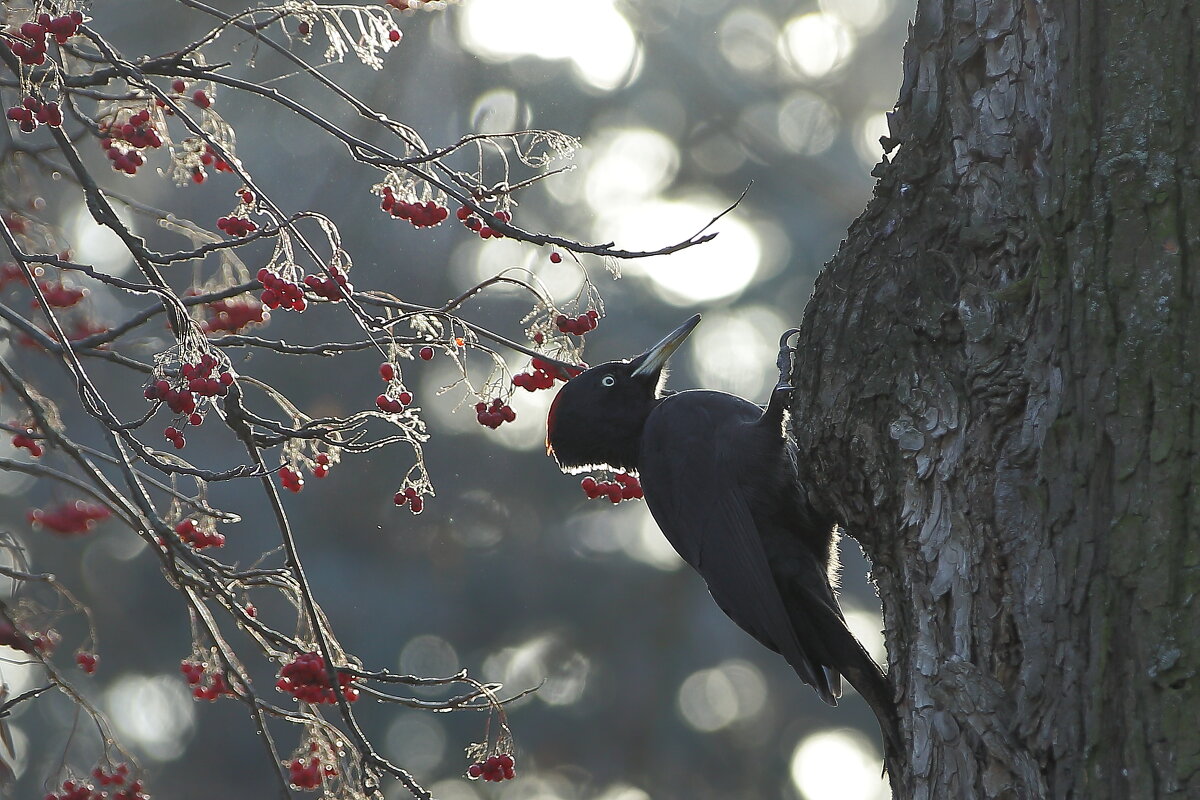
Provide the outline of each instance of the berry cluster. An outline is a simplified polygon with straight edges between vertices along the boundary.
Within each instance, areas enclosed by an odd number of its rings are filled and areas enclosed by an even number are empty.
[[[153,125],[149,124],[150,116],[149,110],[143,109],[131,115],[125,123],[120,125],[101,123],[100,129],[103,136],[100,143],[115,170],[131,175],[136,174],[137,169],[145,163],[140,151],[146,148],[159,148],[164,143]],[[123,147],[117,147],[117,142],[125,143]]]
[[[219,155],[210,144],[206,143],[204,151],[199,156],[200,165],[193,166],[192,179],[195,184],[203,184],[208,175],[203,167],[210,166],[217,172],[233,172],[232,166]],[[208,95],[198,90],[193,97],[193,102],[200,106],[201,101],[196,100],[198,96],[203,95],[205,101],[211,104]],[[201,108],[207,108],[207,105],[202,105]]]
[[[198,550],[204,549],[208,547],[221,547],[225,542],[225,536],[214,529],[206,529],[199,526],[193,519],[189,518],[182,521],[175,526],[175,532],[183,542]]]
[[[97,654],[81,651],[76,654],[75,660],[80,669],[87,674],[94,674],[99,658]],[[104,786],[108,783],[102,780]]]
[[[236,380],[234,374],[226,365],[220,364],[215,356],[205,353],[197,363],[184,363],[180,369],[181,378],[186,382],[180,389],[173,388],[166,379],[158,379],[144,389],[143,394],[147,400],[165,402],[174,413],[188,416],[188,424],[199,426],[204,418],[196,411],[202,399],[228,395],[229,386]],[[172,425],[164,430],[164,437],[173,443],[178,450],[184,447],[183,433]]]
[[[618,473],[613,476],[613,481],[597,481],[594,477],[588,476],[581,480],[581,487],[589,499],[596,499],[600,497],[607,497],[614,505],[624,500],[640,499],[644,497],[639,479],[635,475],[624,473]]]
[[[473,780],[481,778],[486,781],[498,782],[515,778],[515,761],[510,754],[493,755],[482,762],[472,763],[467,770],[468,777]]]
[[[561,380],[558,370],[549,363],[535,357],[531,363],[532,371],[519,373],[513,376],[512,383],[531,392],[539,390],[552,388],[556,380]]]
[[[407,220],[415,227],[432,227],[440,224],[450,215],[447,208],[432,200],[413,203],[396,198],[391,187],[385,186],[382,191],[381,209],[396,218]]]
[[[282,278],[264,267],[259,270],[256,276],[258,280],[265,288],[260,295],[261,302],[269,309],[274,310],[280,308],[302,312],[307,308],[308,302],[304,296],[303,290],[300,285]]]
[[[173,426],[168,426],[164,431],[164,437],[167,441],[171,442],[175,449],[183,449],[186,445],[186,440],[181,430]]]
[[[381,394],[376,397],[376,405],[381,412],[393,414],[402,412],[404,408],[412,403],[413,397],[411,393],[407,391],[399,391],[394,398],[386,394]]]
[[[44,453],[44,449],[38,441],[33,438],[34,429],[28,427],[25,432],[15,434],[12,438],[12,445],[16,448],[23,448],[28,450],[32,457],[38,458]]]
[[[69,308],[79,303],[89,292],[85,289],[73,287],[61,281],[51,282],[39,281],[38,285],[48,305],[57,308]]]
[[[516,413],[510,406],[504,403],[499,397],[492,401],[490,408],[486,402],[480,402],[476,404],[477,420],[480,424],[493,430],[498,428],[502,423],[515,421]]]
[[[252,221],[246,218],[237,216],[223,216],[217,220],[217,227],[231,237],[237,238],[245,236],[257,230],[258,226]]]
[[[53,36],[57,44],[63,44],[76,33],[83,20],[83,15],[78,11],[74,11],[69,14],[53,18],[45,13],[39,15],[36,22],[26,22],[19,27],[19,38],[5,41],[10,49],[24,64],[32,66],[45,64],[47,49],[47,36]]]
[[[288,764],[290,785],[302,790],[310,790],[320,788],[323,777],[336,777],[338,773],[335,767],[331,765],[322,765],[318,757],[312,757],[306,762],[301,759],[295,759]]]
[[[565,333],[581,336],[595,329],[598,324],[599,312],[593,309],[574,318],[561,314],[556,317],[555,323],[559,330]]]
[[[336,704],[336,695],[329,682],[324,659],[321,655],[315,652],[298,654],[292,661],[281,668],[276,687],[279,691],[291,694],[295,699],[312,704]],[[354,677],[346,673],[338,671],[338,682],[347,701],[354,702],[359,698],[359,690],[353,686]]]
[[[505,238],[501,232],[485,224],[481,218],[469,208],[464,206],[458,209],[456,216],[466,227],[479,235],[481,239],[496,238]],[[511,222],[511,213],[507,211],[498,211],[494,215],[497,220],[506,223]]]
[[[344,272],[335,265],[328,266],[329,276],[309,275],[303,279],[304,284],[316,295],[332,302],[338,302],[353,294],[354,287],[348,280]]]
[[[313,470],[313,476],[319,479],[327,476],[330,468],[330,458],[328,454],[324,453],[318,453],[315,458],[317,465]]]
[[[66,779],[62,784],[59,792],[46,794],[44,800],[107,800],[107,793],[97,790],[93,785]]]
[[[101,786],[118,786],[123,785],[128,778],[129,768],[124,762],[116,764],[113,770],[106,770],[99,766],[95,767],[92,772],[92,777],[99,782]],[[136,782],[130,786],[137,786],[136,791],[141,791],[140,782]]]
[[[6,620],[0,620],[0,646],[7,646],[19,651],[32,654],[37,653],[47,655],[53,651],[61,639],[57,631],[49,628],[45,633],[37,632],[28,634],[16,628]]]
[[[30,95],[22,99],[22,105],[10,107],[6,113],[6,119],[17,122],[21,132],[32,133],[40,123],[55,127],[61,127],[63,119],[61,109],[56,102],[43,103]]]
[[[111,514],[108,508],[101,505],[88,503],[82,500],[77,500],[50,510],[32,509],[27,514],[28,521],[36,528],[43,527],[62,535],[76,535],[88,533],[93,529],[97,521],[107,519]]]
[[[413,514],[420,514],[423,510],[423,499],[414,487],[408,487],[403,490],[398,492],[394,496],[394,503],[398,506],[403,506],[407,504]]]
[[[194,698],[210,701],[214,701],[222,695],[231,694],[223,675],[219,673],[208,674],[207,667],[205,663],[185,659],[181,662],[180,669],[189,685],[193,687],[192,693]]]
[[[287,466],[282,466],[279,473],[281,485],[290,492],[295,493],[302,491],[305,482],[302,473]]]
[[[201,329],[207,334],[222,332],[236,332],[252,324],[263,324],[270,318],[261,302],[247,299],[234,299],[214,301],[207,306],[209,317],[201,323]]]

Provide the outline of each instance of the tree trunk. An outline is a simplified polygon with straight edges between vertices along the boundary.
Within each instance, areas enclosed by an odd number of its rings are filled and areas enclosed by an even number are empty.
[[[904,57],[904,80],[890,132],[899,149],[880,174],[876,195],[820,278],[804,319],[792,422],[816,502],[840,519],[871,558],[885,613],[890,669],[908,749],[894,769],[894,788],[899,798],[1147,798],[1200,795],[1200,543],[1190,519],[1200,520],[1199,310],[1200,172],[1200,12],[1187,0],[1135,3],[1112,0],[921,0]]]

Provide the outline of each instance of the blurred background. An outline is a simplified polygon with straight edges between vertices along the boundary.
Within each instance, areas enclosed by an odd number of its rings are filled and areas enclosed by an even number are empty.
[[[637,800],[680,797],[872,800],[887,797],[874,718],[849,686],[839,709],[826,708],[779,657],[760,647],[724,616],[658,532],[643,503],[593,502],[543,454],[544,417],[553,392],[516,394],[517,422],[492,432],[478,425],[459,388],[438,394],[456,373],[442,355],[404,368],[431,431],[426,461],[437,493],[419,517],[393,506],[390,496],[412,462],[403,447],[352,458],[287,501],[310,578],[345,647],[370,666],[441,676],[465,668],[512,691],[542,687],[508,707],[517,746],[518,780],[499,785],[466,782],[463,746],[481,737],[484,717],[466,712],[438,715],[360,703],[358,709],[383,754],[409,769],[440,800]],[[573,170],[520,194],[514,220],[523,227],[633,249],[657,247],[690,236],[751,186],[741,206],[718,222],[716,241],[669,257],[623,263],[623,278],[614,282],[598,262],[587,264],[605,299],[607,316],[587,339],[589,363],[634,355],[698,310],[705,321],[673,360],[672,388],[717,387],[763,402],[774,381],[777,335],[798,321],[816,275],[870,195],[884,121],[899,88],[902,46],[913,0],[638,0],[464,0],[442,11],[403,18],[404,39],[376,73],[351,60],[322,70],[365,101],[414,127],[435,147],[471,132],[491,133],[526,127],[561,130],[584,141]],[[193,703],[177,666],[191,651],[185,611],[136,537],[108,522],[88,538],[63,541],[27,527],[25,510],[59,498],[57,489],[13,473],[0,474],[0,524],[20,538],[36,570],[53,571],[96,612],[102,668],[79,684],[148,767],[155,798],[258,798],[274,791],[251,723],[238,703]],[[582,285],[578,266],[549,263],[547,250],[508,241],[482,241],[455,223],[421,231],[381,213],[369,187],[380,179],[302,121],[260,101],[222,91],[215,105],[237,130],[238,156],[267,192],[287,211],[315,208],[334,219],[355,262],[354,282],[435,306],[506,266],[528,266],[562,300]],[[379,388],[377,355],[277,360],[230,351],[239,369],[271,381],[312,416],[369,407]],[[94,737],[64,698],[51,695],[20,708],[10,723],[20,753],[16,797],[40,797],[73,735],[73,762],[84,762]],[[130,57],[176,49],[210,26],[203,15],[153,0],[93,4],[94,25]],[[116,182],[122,192],[209,226],[232,207],[230,178],[182,188],[146,171]],[[353,133],[369,135],[354,115],[243,39],[221,43],[237,74],[267,82],[329,114]],[[80,261],[127,270],[126,253],[94,226],[76,194],[48,192],[44,217],[62,226]],[[271,545],[272,529],[252,485],[219,486],[213,499],[246,518],[227,533],[226,557],[249,561]],[[852,630],[883,661],[878,605],[856,544],[845,540],[842,601]],[[358,338],[348,314],[274,315],[270,337],[304,342]],[[528,298],[496,289],[469,301],[463,316],[520,340]],[[187,453],[212,465],[229,464],[230,442],[197,434]],[[5,658],[0,669],[13,694],[36,684],[37,675]],[[42,367],[45,393],[66,391],[61,375]],[[120,320],[123,306],[97,292],[101,313]],[[139,410],[141,386],[109,387]],[[303,56],[319,62],[324,43],[320,31]],[[89,161],[106,180],[112,175],[97,147]],[[11,356],[37,376],[36,356],[15,351]],[[146,356],[164,343],[151,337],[133,343]],[[162,237],[145,219],[133,218],[137,233]]]

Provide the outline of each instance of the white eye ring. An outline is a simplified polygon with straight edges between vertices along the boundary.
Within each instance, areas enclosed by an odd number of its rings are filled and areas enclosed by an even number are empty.
[[[610,387],[614,386],[616,382],[615,378],[611,375],[606,375],[601,380],[602,385],[606,387]]]

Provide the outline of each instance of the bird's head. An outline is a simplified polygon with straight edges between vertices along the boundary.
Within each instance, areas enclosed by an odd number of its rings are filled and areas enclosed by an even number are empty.
[[[667,361],[700,321],[700,315],[695,315],[643,354],[628,360],[607,362],[586,370],[566,383],[552,403],[547,420],[547,453],[553,455],[563,471],[574,472],[594,467],[607,467],[615,469],[636,469],[638,446],[643,425],[661,397]]]

